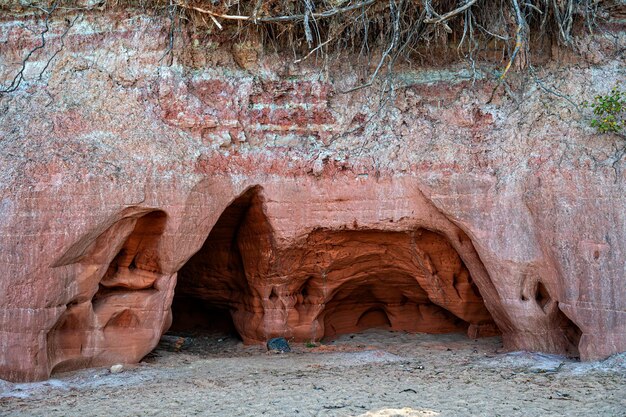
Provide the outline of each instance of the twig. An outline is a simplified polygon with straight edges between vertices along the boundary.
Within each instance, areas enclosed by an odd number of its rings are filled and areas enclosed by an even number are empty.
[[[254,23],[256,24],[257,22],[258,14],[262,6],[263,2],[263,0],[257,0],[256,4],[253,10],[253,12],[251,16]],[[215,22],[215,16],[211,15]],[[221,28],[221,26],[219,25],[217,26]]]
[[[563,40],[566,44],[570,42],[570,36],[572,23],[573,1],[571,0],[567,0],[567,10],[564,11],[564,16],[561,16],[561,11],[558,5],[556,0],[553,0],[553,5],[554,13],[558,28],[560,33]],[[564,29],[564,20],[566,22],[566,26]]]
[[[529,70],[535,82],[541,89],[547,93],[551,94],[564,100],[568,102],[575,108],[578,113],[582,113],[580,107],[569,97],[555,90],[548,88],[543,82],[537,75],[535,70],[533,66],[529,64]]]
[[[543,12],[543,11],[536,6],[531,3],[524,3],[524,6],[530,7],[531,8],[538,12],[541,15],[545,14]]]
[[[471,7],[478,0],[471,0],[462,6],[436,18],[428,18],[423,21],[426,23],[433,24],[437,24],[447,20],[457,15]]]
[[[223,26],[220,23],[216,18],[215,16],[211,15],[209,15],[209,16],[216,26],[221,30],[223,30]]]
[[[489,35],[496,38],[506,42],[507,41],[511,38],[508,36],[503,36],[492,32],[488,30],[479,24],[477,24],[477,27]]]
[[[318,50],[326,45],[334,39],[331,37],[324,42],[320,44],[309,52],[307,55],[302,58],[293,61],[294,64],[299,63],[305,60],[311,55]]]

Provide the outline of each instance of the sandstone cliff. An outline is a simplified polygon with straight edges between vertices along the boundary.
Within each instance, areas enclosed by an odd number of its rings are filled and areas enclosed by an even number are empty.
[[[623,27],[613,28],[611,37],[585,38],[576,55],[558,51],[538,72],[542,85],[529,79],[517,101],[501,93],[488,105],[493,81],[468,79],[466,65],[397,69],[398,86],[389,103],[377,113],[379,93],[375,88],[340,94],[358,81],[358,71],[349,61],[325,74],[315,62],[293,63],[293,57],[267,51],[245,42],[229,46],[193,38],[167,62],[168,32],[165,20],[137,13],[83,13],[68,33],[65,19],[51,21],[47,47],[38,52],[26,68],[24,84],[0,98],[0,378],[18,381],[44,379],[54,371],[141,360],[173,322],[179,328],[208,321],[197,314],[225,314],[245,342],[256,343],[278,335],[305,342],[374,326],[414,332],[467,332],[470,338],[501,333],[506,347],[570,354],[589,361],[626,350],[626,244],[625,141],[617,135],[597,135],[567,101],[541,90],[544,84],[579,102],[626,78]],[[27,51],[37,45],[39,20],[6,16],[0,19],[0,80],[7,86]]]

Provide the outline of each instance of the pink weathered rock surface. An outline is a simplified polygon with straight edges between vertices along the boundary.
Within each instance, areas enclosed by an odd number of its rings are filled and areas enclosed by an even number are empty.
[[[336,93],[355,80],[348,64],[322,81],[316,69],[289,64],[288,58],[259,54],[255,65],[243,64],[225,48],[184,50],[169,67],[160,60],[167,48],[167,30],[149,18],[110,14],[86,14],[64,40],[65,45],[41,80],[36,77],[53,49],[41,51],[27,68],[27,81],[18,91],[0,97],[0,378],[18,381],[45,379],[54,371],[138,361],[149,352],[169,325],[186,326],[171,313],[173,299],[181,318],[193,315],[186,304],[229,312],[236,330],[246,342],[255,343],[280,335],[304,341],[372,327],[431,332],[465,331],[471,337],[501,333],[506,347],[580,355],[582,359],[598,359],[626,349],[626,195],[624,188],[624,140],[616,136],[597,136],[559,98],[532,92],[517,106],[499,98],[496,104],[486,104],[493,85],[458,81],[457,68],[403,72],[405,87],[399,89],[392,106],[365,126],[359,125],[373,114],[375,92]],[[544,83],[561,79],[560,92],[586,99],[613,80],[625,80],[624,65],[606,50],[604,65],[577,62],[566,68],[545,68]],[[0,79],[4,85],[37,36],[12,20],[1,20],[0,35]],[[59,46],[64,23],[51,24],[50,46]]]

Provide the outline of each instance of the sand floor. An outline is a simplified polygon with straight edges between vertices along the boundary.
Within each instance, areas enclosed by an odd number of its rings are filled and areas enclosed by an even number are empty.
[[[123,373],[111,374],[108,368],[91,369],[56,375],[48,381],[24,384],[13,384],[0,380],[0,415],[23,416],[301,416],[506,416],[626,416],[626,354],[616,355],[602,362],[582,363],[558,356],[520,352],[502,353],[500,338],[472,340],[458,334],[442,335],[410,334],[371,330],[357,335],[344,335],[334,342],[317,347],[292,343],[293,352],[285,354],[267,353],[262,346],[245,346],[235,338],[218,335],[197,336],[190,347],[178,353],[159,349],[139,364],[125,367]]]

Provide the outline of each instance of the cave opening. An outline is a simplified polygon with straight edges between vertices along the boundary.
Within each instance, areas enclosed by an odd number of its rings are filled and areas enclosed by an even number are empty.
[[[251,291],[246,278],[243,252],[246,250],[246,241],[249,235],[254,233],[258,222],[264,220],[259,218],[260,187],[254,187],[249,189],[233,201],[221,214],[199,251],[193,255],[179,271],[172,306],[172,323],[169,332],[200,335],[221,334],[242,339],[237,326],[241,324],[241,318],[237,319],[237,312],[246,311],[245,302]]]
[[[391,232],[376,230],[332,231],[317,231],[309,240],[322,252],[332,253],[331,260],[324,268],[323,277],[309,276],[303,285],[301,293],[303,300],[311,293],[317,296],[325,291],[324,307],[319,317],[324,328],[323,340],[329,340],[341,334],[356,333],[373,328],[414,333],[465,333],[470,337],[496,336],[500,333],[479,291],[462,259],[445,237],[435,232],[423,229],[413,232]]]
[[[284,336],[294,341],[328,340],[342,334],[360,332],[373,328],[414,333],[464,333],[471,337],[493,336],[500,333],[464,261],[445,235],[427,229],[388,231],[376,229],[316,229],[310,232],[301,243],[275,253],[271,227],[264,213],[260,186],[250,188],[233,201],[221,214],[202,246],[179,271],[172,306],[171,333],[202,334],[224,333],[235,336],[247,343],[256,343],[273,337]]]

